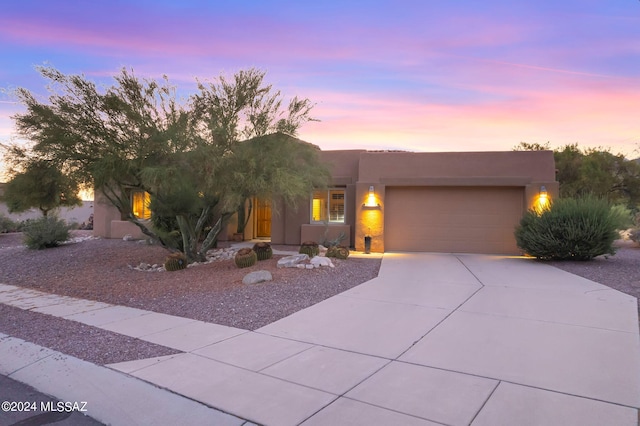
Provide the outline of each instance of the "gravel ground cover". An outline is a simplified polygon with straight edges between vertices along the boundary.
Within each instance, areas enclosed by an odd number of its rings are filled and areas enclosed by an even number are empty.
[[[31,312],[7,305],[0,304],[0,332],[7,334],[100,365],[180,353],[180,351],[109,331],[56,317],[35,312]]]
[[[58,294],[133,307],[251,330],[256,329],[335,295],[377,276],[381,260],[350,258],[344,261],[334,260],[336,267],[309,270],[277,269],[277,257],[240,271],[231,260],[208,263],[177,272],[148,272],[133,270],[129,265],[162,263],[168,252],[162,248],[130,241],[99,239],[90,239],[47,250],[33,251],[22,246],[20,234],[0,234],[0,282]],[[71,321],[0,305],[0,332],[22,338],[98,364],[105,364],[174,353],[171,349],[90,327]],[[615,256],[601,257],[589,262],[546,262],[551,265],[640,298],[640,247],[627,243],[620,246]],[[248,286],[241,281],[246,273],[260,269],[269,270],[273,275],[274,281]],[[88,237],[90,233],[75,230],[74,237]],[[296,249],[276,246],[281,249]]]
[[[640,247],[636,244],[630,241],[619,241],[617,244],[617,251],[615,255],[611,256],[601,256],[589,261],[552,261],[547,263],[555,267],[605,285],[640,299]]]
[[[146,272],[130,268],[141,263],[161,264],[168,253],[165,249],[137,242],[107,239],[89,239],[46,250],[28,250],[23,246],[21,234],[0,234],[0,283],[15,285],[52,293],[132,307],[251,330],[256,329],[376,277],[380,266],[380,259],[361,259],[333,260],[335,268],[326,267],[312,270],[280,269],[276,267],[278,256],[249,268],[239,269],[229,260],[200,265],[176,272]],[[103,364],[164,355],[171,349],[112,333],[100,333],[94,328],[71,321],[0,305],[0,331],[95,363]],[[273,276],[273,281],[252,285],[243,285],[242,278],[248,273],[256,270],[269,270]],[[77,238],[89,237],[90,233],[75,230],[73,235]],[[109,341],[108,346],[99,345],[100,340]],[[273,246],[282,249],[296,249],[292,247]],[[57,339],[66,341],[54,346]]]
[[[278,256],[248,268],[238,269],[232,260],[213,262],[174,272],[151,272],[134,270],[129,267],[142,263],[162,264],[168,253],[164,248],[136,242],[111,239],[92,239],[43,250],[29,250],[22,246],[15,235],[0,235],[0,283],[26,287],[57,294],[121,305],[252,330],[263,326],[376,277],[380,266],[380,259],[350,258],[346,260],[334,259],[335,268],[326,267],[310,270],[276,267]],[[248,273],[257,270],[269,270],[273,276],[273,281],[248,286],[242,283],[242,278]],[[7,236],[13,243],[3,241]]]

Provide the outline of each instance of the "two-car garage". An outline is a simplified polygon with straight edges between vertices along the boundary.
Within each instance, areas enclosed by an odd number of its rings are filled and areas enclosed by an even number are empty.
[[[408,251],[464,253],[496,253],[513,254],[518,252],[513,231],[520,220],[525,209],[524,186],[488,187],[466,186],[462,187],[448,186],[427,187],[423,186],[388,186],[386,189],[384,219],[385,251]]]

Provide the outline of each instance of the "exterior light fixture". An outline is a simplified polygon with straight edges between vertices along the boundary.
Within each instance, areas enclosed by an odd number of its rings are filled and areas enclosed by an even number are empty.
[[[543,184],[540,188],[538,199],[538,207],[541,209],[548,207],[549,203],[549,198],[548,193],[545,186]]]
[[[374,187],[373,185],[369,187],[369,190],[366,203],[365,204],[366,207],[376,207],[378,206],[375,195]]]

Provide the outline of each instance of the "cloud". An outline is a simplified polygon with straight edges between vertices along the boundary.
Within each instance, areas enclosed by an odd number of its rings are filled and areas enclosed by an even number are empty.
[[[185,95],[195,91],[194,77],[211,78],[252,66],[269,71],[266,80],[287,95],[300,95],[318,103],[315,113],[324,121],[307,125],[302,134],[310,141],[334,147],[407,147],[411,149],[509,149],[522,140],[558,143],[581,142],[623,146],[638,138],[637,117],[640,81],[637,77],[640,27],[630,8],[609,2],[518,2],[488,1],[471,9],[468,2],[404,2],[400,8],[396,2],[268,2],[211,2],[130,1],[57,3],[32,1],[39,7],[8,6],[0,18],[0,51],[29,64],[50,60],[64,72],[83,73],[104,83],[124,66],[134,68],[137,76],[157,78],[166,73]],[[1,76],[9,81],[23,71],[19,69]]]
[[[530,93],[517,100],[505,100],[463,105],[452,105],[439,103],[427,104],[411,102],[398,98],[375,99],[354,94],[333,93],[325,103],[318,104],[315,114],[322,122],[308,124],[301,132],[303,139],[311,141],[326,149],[339,149],[345,145],[339,141],[350,141],[350,146],[365,148],[379,147],[425,151],[450,150],[454,151],[510,149],[521,141],[534,142],[551,142],[552,146],[578,142],[583,145],[611,147],[628,154],[637,148],[640,125],[628,111],[637,107],[640,91],[586,91],[568,89],[559,92]]]

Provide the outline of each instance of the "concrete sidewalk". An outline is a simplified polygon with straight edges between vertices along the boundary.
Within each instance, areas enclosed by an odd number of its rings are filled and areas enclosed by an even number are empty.
[[[6,336],[0,336],[0,372],[61,399],[79,398],[91,382],[95,419],[112,424],[169,424],[172,418],[191,424],[242,424],[246,422],[274,425],[434,425],[637,425],[640,402],[640,345],[636,299],[596,283],[528,259],[475,255],[413,254],[385,254],[379,277],[253,332],[124,307],[53,296],[9,286],[0,286],[0,302],[81,322],[181,350],[186,353],[100,367]],[[133,405],[120,418],[113,402],[147,400],[144,407]],[[140,411],[168,412],[148,421]],[[194,418],[179,417],[193,412]]]

